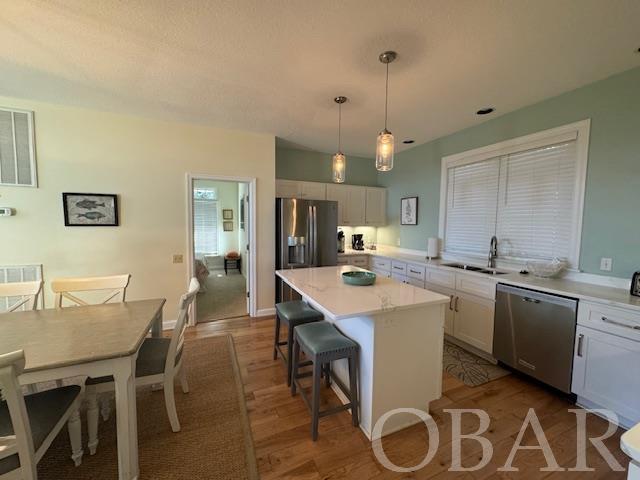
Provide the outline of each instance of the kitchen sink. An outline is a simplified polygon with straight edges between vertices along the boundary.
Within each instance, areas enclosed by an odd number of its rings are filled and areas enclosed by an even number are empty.
[[[441,264],[444,266],[453,268],[457,268],[463,270],[481,273],[491,275],[502,275],[510,272],[501,271],[493,269],[489,269],[481,267],[469,265],[461,263],[451,263],[449,264]]]

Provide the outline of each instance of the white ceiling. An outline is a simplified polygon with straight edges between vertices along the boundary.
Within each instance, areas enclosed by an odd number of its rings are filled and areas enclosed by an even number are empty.
[[[640,65],[640,1],[636,0],[251,0],[99,0],[0,0],[0,94],[169,119],[191,121],[227,128],[272,133],[292,143],[327,152],[336,149],[337,107],[331,99],[338,94],[350,97],[343,109],[343,149],[347,154],[373,156],[376,134],[383,126],[384,66],[377,61],[382,50],[395,49],[399,57],[390,67],[389,128],[399,140],[411,138],[418,144],[487,120],[473,114],[480,106],[496,106],[496,116]]]

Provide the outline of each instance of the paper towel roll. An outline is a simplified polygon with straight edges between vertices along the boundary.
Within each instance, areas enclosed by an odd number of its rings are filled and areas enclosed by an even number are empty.
[[[430,258],[437,258],[439,255],[439,245],[438,238],[430,237],[428,238],[427,247],[427,257]]]

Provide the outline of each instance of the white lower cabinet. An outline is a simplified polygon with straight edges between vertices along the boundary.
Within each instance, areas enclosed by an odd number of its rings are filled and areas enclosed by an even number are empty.
[[[488,353],[492,353],[493,341],[495,301],[470,295],[463,293],[457,291],[453,306],[455,313],[453,336],[479,349]]]
[[[452,336],[454,335],[454,327],[455,315],[454,304],[456,295],[454,290],[436,285],[427,283],[425,285],[425,289],[448,296],[450,300],[445,311],[445,319],[444,330],[445,334]]]
[[[628,428],[640,421],[640,375],[637,370],[640,363],[640,342],[583,326],[578,325],[576,332],[575,354],[572,381],[572,392],[578,395],[578,403],[587,407],[608,409],[616,412],[622,425]]]

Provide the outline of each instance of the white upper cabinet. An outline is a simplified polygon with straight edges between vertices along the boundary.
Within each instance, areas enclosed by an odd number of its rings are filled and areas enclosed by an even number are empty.
[[[311,200],[326,200],[326,184],[322,183],[314,182],[300,182],[300,197],[304,199]]]
[[[326,200],[326,188],[327,184],[316,182],[308,182],[291,180],[277,179],[276,182],[276,197],[289,198],[300,198],[312,200]]]
[[[365,222],[366,225],[377,226],[382,226],[386,225],[386,189],[384,188],[366,187],[366,199]]]
[[[338,202],[338,225],[345,226],[349,225],[347,216],[348,204],[348,195],[347,190],[348,186],[337,184],[326,184],[326,199],[329,200]]]
[[[277,179],[276,182],[276,197],[287,198],[299,198],[301,189],[301,182],[289,180]]]
[[[366,195],[366,187],[347,185],[347,210],[346,219],[348,223],[346,225],[360,226],[365,225]]]
[[[386,188],[327,183],[311,182],[276,179],[276,197],[287,198],[298,198],[312,200],[329,200],[338,202],[338,226],[386,226]]]

